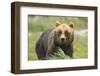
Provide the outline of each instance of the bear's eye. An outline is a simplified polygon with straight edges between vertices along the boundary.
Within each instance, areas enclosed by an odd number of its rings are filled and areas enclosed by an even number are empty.
[[[69,36],[69,32],[67,30],[63,33],[65,33],[65,36]]]
[[[63,33],[62,32],[60,29],[58,32],[58,36],[59,36]]]

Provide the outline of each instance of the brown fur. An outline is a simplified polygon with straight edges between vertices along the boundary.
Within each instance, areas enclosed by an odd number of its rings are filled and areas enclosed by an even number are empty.
[[[52,53],[58,50],[58,48],[61,48],[65,54],[69,56],[69,57],[73,57],[73,47],[74,33],[73,24],[69,24],[61,23],[58,21],[56,23],[56,27],[52,29],[50,29],[46,31],[42,34],[37,42],[36,47],[36,52],[39,59],[47,59],[48,54]]]

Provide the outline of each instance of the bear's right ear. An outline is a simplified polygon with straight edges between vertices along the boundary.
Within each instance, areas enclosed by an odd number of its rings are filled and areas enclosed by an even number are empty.
[[[74,28],[74,24],[72,23],[71,23],[68,25],[72,28]]]
[[[60,25],[62,23],[60,21],[56,21],[56,27]]]

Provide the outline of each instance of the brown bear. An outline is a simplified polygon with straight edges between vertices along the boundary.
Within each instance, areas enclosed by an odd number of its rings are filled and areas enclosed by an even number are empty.
[[[54,53],[55,52],[60,48],[63,50],[64,54],[72,58],[73,56],[73,47],[74,33],[73,24],[72,23],[68,24],[62,23],[58,21],[56,23],[56,27],[55,27],[44,32],[42,34],[36,44],[36,51],[38,58],[39,59],[43,60],[47,59],[47,57],[50,53]]]

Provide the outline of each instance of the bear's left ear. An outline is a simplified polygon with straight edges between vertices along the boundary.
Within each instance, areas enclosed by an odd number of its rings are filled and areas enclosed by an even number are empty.
[[[68,25],[72,28],[74,28],[74,24],[72,23],[71,23]]]
[[[60,25],[62,23],[60,21],[56,21],[56,27]]]

